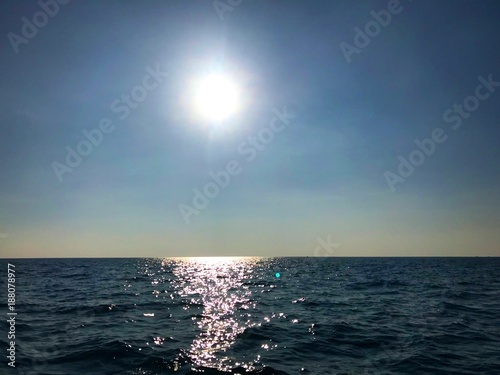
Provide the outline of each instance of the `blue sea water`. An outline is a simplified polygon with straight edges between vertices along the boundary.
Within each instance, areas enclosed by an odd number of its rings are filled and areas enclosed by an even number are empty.
[[[246,258],[140,259],[53,259],[9,260],[16,268],[16,369],[8,367],[6,355],[0,365],[0,374],[131,374],[290,374],[500,374],[500,258]],[[7,261],[2,259],[0,272],[2,293],[2,315],[7,313]],[[3,324],[0,340],[3,352],[7,352],[7,324]]]

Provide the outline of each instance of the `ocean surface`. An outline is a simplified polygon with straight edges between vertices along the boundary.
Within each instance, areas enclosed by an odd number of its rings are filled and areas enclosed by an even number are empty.
[[[16,269],[16,369],[7,366],[7,323],[2,324],[0,342],[3,353],[0,374],[37,374],[55,375],[78,374],[267,374],[288,375],[297,374],[500,374],[500,258],[207,258],[139,259],[72,259],[10,260]],[[0,282],[2,314],[5,320],[7,310],[7,260],[1,260]]]

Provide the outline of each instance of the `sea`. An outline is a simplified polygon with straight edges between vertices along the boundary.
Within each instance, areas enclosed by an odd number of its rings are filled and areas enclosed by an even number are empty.
[[[0,334],[3,356],[0,365],[0,374],[77,375],[244,374],[280,375],[311,374],[323,375],[374,374],[500,374],[500,258],[337,258],[305,257],[251,258],[124,258],[102,259],[26,259],[0,260],[1,309],[4,321]],[[8,340],[7,270],[8,262],[15,267],[15,339]],[[10,341],[15,341],[15,367],[7,365]]]

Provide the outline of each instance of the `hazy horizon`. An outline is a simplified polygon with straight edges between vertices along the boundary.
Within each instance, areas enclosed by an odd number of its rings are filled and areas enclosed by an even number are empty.
[[[174,259],[196,259],[213,258],[236,259],[251,259],[255,258],[262,259],[285,258],[340,258],[338,259],[347,258],[419,258],[423,259],[428,258],[500,258],[500,256],[437,256],[433,255],[429,256],[325,256],[304,256],[300,255],[294,256],[288,256],[285,255],[281,256],[272,257],[260,256],[191,256],[193,257],[188,256],[182,257],[183,256],[173,257],[141,257],[137,256],[123,257],[29,257],[7,258],[1,257],[0,259],[11,260],[21,259],[26,260],[49,259]]]

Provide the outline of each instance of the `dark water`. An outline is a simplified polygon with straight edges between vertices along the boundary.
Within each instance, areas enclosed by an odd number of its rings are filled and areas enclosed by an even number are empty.
[[[13,260],[17,273],[16,369],[8,368],[6,356],[0,366],[0,374],[238,374],[372,374],[500,374],[500,258],[281,258],[269,259],[250,258],[219,261],[159,259],[87,259]],[[6,261],[1,260],[2,316],[6,317]],[[4,354],[7,348],[7,325],[3,323],[0,341]]]

